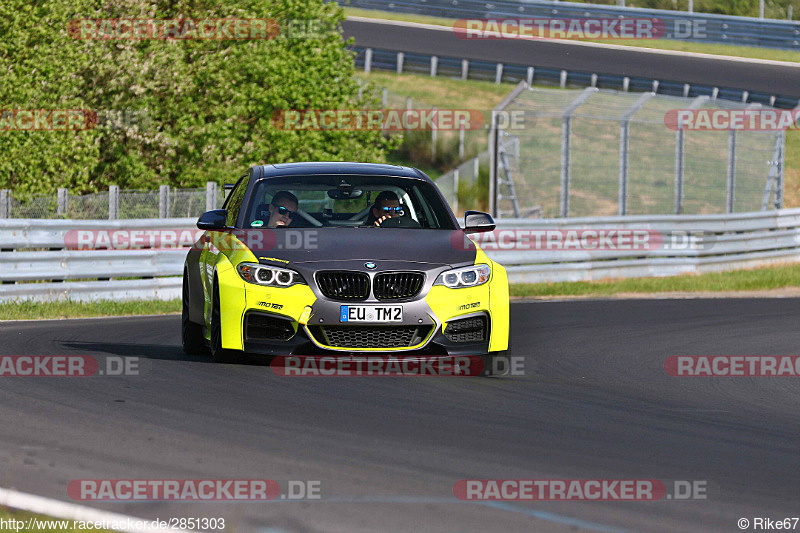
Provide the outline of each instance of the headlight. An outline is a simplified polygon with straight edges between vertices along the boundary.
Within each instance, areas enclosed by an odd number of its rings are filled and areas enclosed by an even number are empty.
[[[433,285],[444,285],[450,288],[459,288],[476,286],[481,285],[489,281],[491,270],[489,266],[485,264],[472,266],[463,268],[455,269],[441,273]]]
[[[307,284],[300,274],[292,270],[281,268],[248,263],[241,263],[237,268],[240,275],[246,282],[262,285],[276,287],[288,287],[297,284]]]

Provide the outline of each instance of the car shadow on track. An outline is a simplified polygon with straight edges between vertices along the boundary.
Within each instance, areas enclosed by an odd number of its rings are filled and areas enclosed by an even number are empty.
[[[79,342],[72,340],[70,341],[58,341],[65,349],[80,351],[88,355],[103,354],[118,356],[135,357],[157,360],[182,361],[198,363],[208,363],[215,364],[208,351],[197,355],[186,355],[180,346],[136,343],[90,342]],[[264,356],[253,356],[245,355],[236,363],[245,365],[268,366],[273,358]]]

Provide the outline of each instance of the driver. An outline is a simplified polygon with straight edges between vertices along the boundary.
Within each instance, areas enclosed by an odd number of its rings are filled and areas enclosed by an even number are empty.
[[[269,213],[269,218],[266,227],[271,228],[289,226],[296,215],[299,205],[297,197],[289,191],[279,191],[273,197],[268,207]]]
[[[365,225],[373,225],[379,228],[383,221],[388,219],[402,216],[403,212],[398,196],[394,192],[386,190],[379,193],[370,211],[370,214]]]

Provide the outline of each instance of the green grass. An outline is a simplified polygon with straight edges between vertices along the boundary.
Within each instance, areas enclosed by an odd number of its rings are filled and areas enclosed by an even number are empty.
[[[41,319],[52,319],[90,317],[162,314],[180,313],[181,309],[181,301],[176,299],[167,301],[139,301],[119,302],[111,301],[83,302],[65,301],[42,303],[28,301],[0,303],[0,320]]]
[[[48,533],[55,532],[61,532],[74,533],[86,531],[88,529],[81,529],[81,523],[75,524],[74,520],[64,520],[29,512],[12,509],[5,507],[0,507],[0,519],[7,521],[11,519],[26,522],[26,526],[19,529],[8,527],[4,528],[13,531],[35,531]],[[31,529],[27,529],[27,521],[32,518],[38,519],[39,523],[32,523],[35,527]],[[90,529],[93,531],[112,531],[105,529]],[[62,528],[58,526],[66,523],[67,527]],[[58,522],[58,524],[53,523]]]
[[[705,292],[736,291],[757,291],[793,287],[800,287],[800,263],[754,269],[658,278],[636,278],[616,280],[583,282],[537,283],[515,283],[510,286],[511,297],[599,296],[605,296],[623,293]]]
[[[729,45],[713,43],[705,43],[660,39],[647,40],[619,39],[596,40],[586,39],[582,41],[635,47],[639,47],[686,52],[690,52],[758,59],[762,59],[793,62],[800,62],[800,52],[788,50]],[[438,25],[452,27],[455,19],[411,14],[389,12],[347,7],[344,12],[349,16],[355,16]]]

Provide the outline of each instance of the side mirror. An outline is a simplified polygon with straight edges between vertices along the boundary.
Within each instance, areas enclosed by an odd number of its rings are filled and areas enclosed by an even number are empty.
[[[477,211],[466,211],[464,220],[465,224],[463,231],[466,233],[475,233],[492,231],[496,228],[496,224],[489,214]]]
[[[197,221],[197,228],[204,230],[225,230],[227,227],[227,210],[221,209],[204,212]]]

